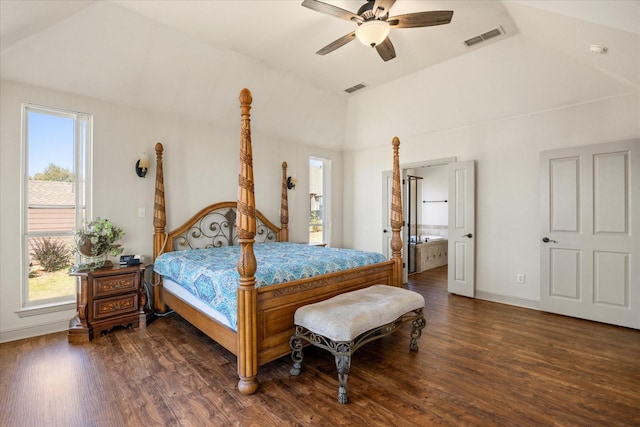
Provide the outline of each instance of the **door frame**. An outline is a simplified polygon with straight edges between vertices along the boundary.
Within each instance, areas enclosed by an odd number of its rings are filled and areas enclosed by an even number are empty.
[[[382,253],[386,258],[390,259],[391,250],[390,247],[391,233],[390,218],[391,214],[390,210],[391,202],[391,189],[390,184],[393,174],[392,170],[382,170],[382,179],[381,183],[382,187],[382,232],[381,236],[382,242]],[[404,239],[404,235],[400,237]]]
[[[408,254],[406,249],[409,238],[409,230],[407,230],[406,221],[408,209],[408,185],[406,185],[406,177],[409,169],[415,169],[433,166],[442,166],[458,162],[457,156],[452,157],[447,157],[443,158],[426,160],[417,162],[401,163],[400,165],[402,184],[402,198],[403,220],[403,231],[402,235],[403,245],[403,249],[402,253],[403,257],[403,282],[407,284],[408,278]]]

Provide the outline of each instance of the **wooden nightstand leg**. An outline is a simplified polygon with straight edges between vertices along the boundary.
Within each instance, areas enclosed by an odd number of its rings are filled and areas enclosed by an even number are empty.
[[[147,314],[145,313],[146,299],[146,294],[144,284],[144,272],[142,272],[140,277],[139,294],[139,308],[138,313],[139,323],[138,327],[145,330],[147,321]]]
[[[93,328],[89,326],[85,321],[84,323],[77,314],[75,317],[71,319],[69,324],[68,341],[71,344],[81,344],[86,343],[93,339]]]
[[[138,314],[139,320],[138,328],[140,329],[144,329],[146,328],[147,318],[146,314],[143,309],[141,309]]]
[[[94,338],[93,327],[89,325],[88,321],[87,286],[87,280],[83,278],[77,278],[77,312],[75,317],[70,320],[69,325],[68,342],[72,344],[80,344],[87,343]]]

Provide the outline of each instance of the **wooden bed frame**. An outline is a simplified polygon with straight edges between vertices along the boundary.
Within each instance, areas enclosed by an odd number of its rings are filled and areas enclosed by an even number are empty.
[[[339,294],[377,284],[402,285],[402,244],[401,239],[402,215],[399,164],[399,141],[397,137],[393,139],[393,174],[391,219],[392,239],[391,244],[392,256],[391,260],[363,267],[271,286],[256,288],[254,275],[257,267],[253,249],[256,233],[256,216],[276,232],[278,241],[288,241],[288,207],[286,177],[286,163],[283,163],[283,175],[281,209],[281,228],[276,227],[255,209],[250,119],[252,96],[248,89],[243,89],[240,94],[241,116],[239,189],[238,193],[236,230],[241,253],[238,262],[239,279],[237,306],[237,332],[212,319],[163,287],[161,277],[155,276],[154,308],[159,312],[166,312],[166,305],[236,356],[239,379],[238,388],[242,394],[253,394],[258,388],[258,367],[290,353],[289,340],[294,331],[293,314],[298,307],[323,300]],[[173,238],[184,231],[219,204],[204,208],[184,224],[173,231],[166,233],[166,217],[162,155],[164,147],[159,142],[156,146],[156,182],[154,208],[154,260],[159,254],[173,250]]]

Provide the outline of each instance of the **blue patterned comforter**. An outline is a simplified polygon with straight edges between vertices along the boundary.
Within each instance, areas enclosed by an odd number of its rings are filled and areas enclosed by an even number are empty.
[[[239,254],[239,245],[217,248],[199,249],[165,253],[159,256],[154,262],[154,271],[168,277],[226,317],[235,330],[237,323],[237,308],[236,301],[239,276],[237,269]],[[254,244],[254,251],[257,261],[256,288],[330,273],[385,261],[383,254],[347,249],[329,248],[281,242]]]

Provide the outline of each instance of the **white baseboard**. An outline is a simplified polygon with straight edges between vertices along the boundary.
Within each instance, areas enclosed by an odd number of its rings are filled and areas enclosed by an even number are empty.
[[[56,322],[36,325],[7,330],[0,330],[0,343],[24,339],[57,332],[68,331],[69,327],[69,320],[61,320]]]
[[[508,296],[493,293],[489,292],[481,291],[476,290],[475,294],[475,298],[489,301],[501,303],[509,305],[517,306],[531,309],[540,310],[539,304],[539,300],[532,300]]]

